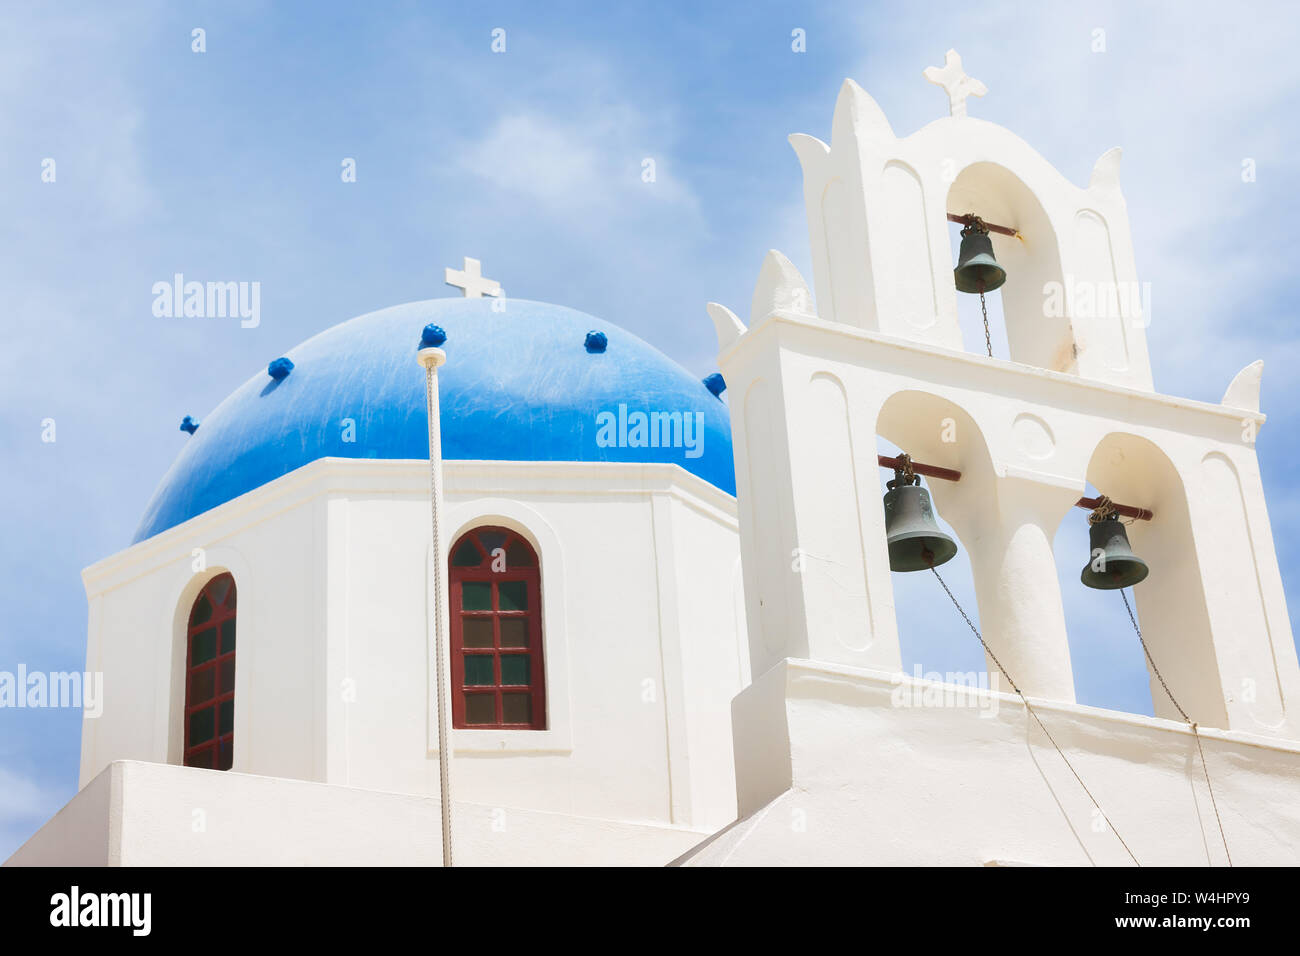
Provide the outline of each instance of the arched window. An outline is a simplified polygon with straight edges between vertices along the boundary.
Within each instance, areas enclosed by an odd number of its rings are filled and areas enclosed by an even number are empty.
[[[184,714],[184,766],[229,770],[233,761],[233,728],[237,589],[231,573],[223,573],[206,584],[193,605],[187,629],[186,688]]]
[[[540,571],[537,556],[530,544],[516,532],[500,527],[480,527],[467,532],[453,546],[450,559],[451,676],[453,727],[463,728],[545,729],[546,719],[540,596]]]

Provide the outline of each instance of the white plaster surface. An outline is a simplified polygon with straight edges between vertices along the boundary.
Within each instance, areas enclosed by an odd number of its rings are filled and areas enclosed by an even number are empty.
[[[1194,738],[1185,724],[1071,704],[1033,701],[1042,721],[1095,795],[1105,815],[1099,815],[1058,753],[1013,694],[978,692],[970,706],[896,707],[895,694],[918,687],[939,695],[945,686],[861,669],[792,660],[778,664],[740,695],[736,704],[737,754],[743,818],[677,861],[683,865],[984,865],[992,861],[1016,861],[1017,865],[1134,866],[1115,834],[1122,836],[1142,866],[1224,866],[1227,862]],[[1300,745],[1247,734],[1202,730],[1203,746],[1233,865],[1295,865],[1300,841]]]
[[[184,621],[201,583],[222,570],[232,571],[239,589],[234,771],[410,794],[438,793],[427,572],[429,543],[427,462],[323,459],[90,567],[84,576],[91,607],[87,667],[105,672],[104,716],[83,721],[82,785],[117,760],[180,764]],[[738,551],[733,499],[675,465],[448,462],[445,468],[444,548],[449,550],[460,531],[483,524],[505,524],[528,536],[540,556],[548,712],[546,731],[454,730],[452,784],[454,799],[579,816],[715,829],[736,816],[728,710],[746,672],[743,620],[733,599]],[[204,550],[206,570],[194,572],[194,549]]]
[[[278,778],[118,760],[110,764],[57,815],[12,855],[5,865],[164,866],[441,866],[441,823],[437,796],[391,793]],[[457,801],[453,807],[455,864],[465,866],[593,865],[663,865],[702,837],[699,831]]]

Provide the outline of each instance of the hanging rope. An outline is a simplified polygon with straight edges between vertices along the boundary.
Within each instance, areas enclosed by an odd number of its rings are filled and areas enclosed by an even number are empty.
[[[1198,729],[1197,723],[1192,720],[1176,699],[1155,663],[1143,636],[1124,589],[1119,590],[1131,623],[1137,635],[1147,660],[1152,670],[1172,704],[1192,730],[1199,752],[1207,787],[1223,844],[1229,867],[1233,866],[1221,818],[1218,810]]]
[[[1088,524],[1091,526],[1109,518],[1113,515],[1125,525],[1133,525],[1138,519],[1134,517],[1124,518],[1120,511],[1120,506],[1116,505],[1107,495],[1099,494],[1096,499],[1097,503],[1096,507],[1091,510],[1088,516]],[[1151,513],[1147,510],[1145,513],[1149,519]]]
[[[1015,692],[1019,696],[1027,711],[1033,718],[1062,759],[1093,805],[1107,822],[1110,828],[1136,866],[1141,867],[1140,863],[1084,782],[1061,748],[1047,729],[1027,699],[998,659],[952,593],[932,563],[930,569],[972,632],[977,638],[990,658]]]
[[[439,498],[439,472],[441,467],[440,418],[436,366],[431,361],[426,367],[426,382],[429,446],[432,560],[434,565],[433,595],[435,676],[436,684],[442,843],[444,867],[452,867],[452,820],[449,772],[450,757],[447,731],[442,629],[442,564],[438,508]]]
[[[1097,524],[1104,520],[1108,519],[1111,515],[1116,513],[1116,509],[1111,499],[1105,495],[1099,494],[1097,499],[1098,505],[1088,514],[1088,522],[1090,526]]]
[[[916,474],[910,454],[900,452],[896,459],[897,463],[894,472],[894,478],[886,483],[886,487],[891,490],[901,486],[920,484],[920,477]]]

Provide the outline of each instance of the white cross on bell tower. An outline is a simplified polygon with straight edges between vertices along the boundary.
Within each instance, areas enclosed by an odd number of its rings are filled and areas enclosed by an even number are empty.
[[[465,256],[463,270],[455,270],[449,267],[445,268],[445,283],[463,290],[464,298],[479,298],[485,296],[499,296],[503,293],[500,284],[496,281],[482,277],[481,261]]]
[[[980,81],[970,77],[965,73],[960,55],[954,50],[949,49],[945,56],[945,63],[943,67],[927,67],[922,74],[930,82],[943,87],[948,95],[950,103],[950,116],[955,117],[965,117],[967,113],[966,99],[970,96],[984,96],[987,92],[987,87]]]

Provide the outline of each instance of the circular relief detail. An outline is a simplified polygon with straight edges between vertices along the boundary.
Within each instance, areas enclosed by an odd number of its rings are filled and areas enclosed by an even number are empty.
[[[1012,425],[1012,432],[1018,447],[1029,459],[1042,460],[1052,457],[1055,450],[1055,441],[1052,431],[1046,422],[1037,416],[1029,413],[1022,413],[1015,418]]]

